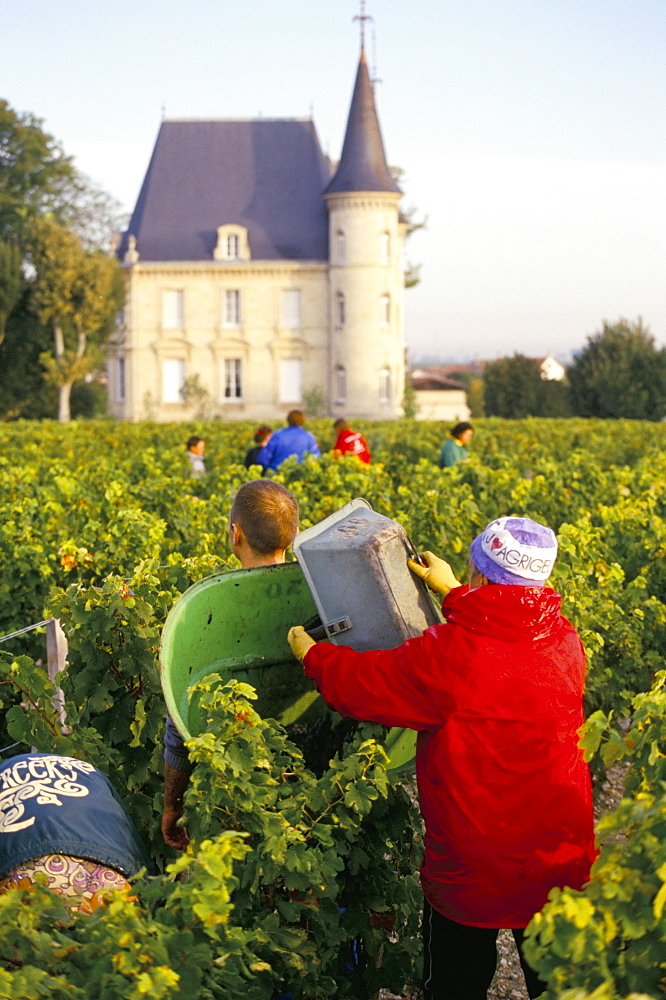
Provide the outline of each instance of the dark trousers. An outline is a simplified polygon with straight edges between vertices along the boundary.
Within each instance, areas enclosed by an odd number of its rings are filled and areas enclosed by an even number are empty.
[[[425,901],[422,930],[424,947],[424,965],[423,980],[424,1000],[485,1000],[496,969],[497,959],[496,941],[499,929],[463,925],[452,921],[435,911]],[[537,998],[546,989],[546,985],[523,959],[522,951],[523,929],[512,929],[530,998]]]

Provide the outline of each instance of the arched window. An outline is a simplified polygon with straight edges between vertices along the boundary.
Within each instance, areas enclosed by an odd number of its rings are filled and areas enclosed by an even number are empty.
[[[391,384],[390,371],[387,367],[381,369],[379,373],[379,403],[389,403],[391,394]]]
[[[383,232],[380,236],[380,265],[386,265],[390,264],[390,257],[391,245],[390,234],[387,232]]]
[[[380,326],[385,327],[389,325],[390,321],[390,296],[386,294],[381,296],[379,301],[380,305]]]
[[[345,301],[345,297],[343,293],[339,292],[337,294],[337,325],[342,328],[345,324],[346,320]]]
[[[346,262],[346,239],[345,234],[342,230],[338,230],[336,235],[337,235],[336,255],[338,264],[343,266]]]
[[[335,398],[336,404],[345,404],[346,400],[346,370],[344,366],[340,365],[336,366],[335,379]]]

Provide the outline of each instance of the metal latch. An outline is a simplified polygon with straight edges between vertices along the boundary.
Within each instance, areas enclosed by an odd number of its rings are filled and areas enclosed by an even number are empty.
[[[351,629],[352,625],[351,621],[349,617],[344,617],[336,621],[324,625],[324,628],[329,638]]]
[[[312,639],[319,641],[333,636],[349,630],[353,627],[349,617],[344,617],[338,620],[325,625],[322,624],[320,617],[316,615],[304,623],[305,630]]]

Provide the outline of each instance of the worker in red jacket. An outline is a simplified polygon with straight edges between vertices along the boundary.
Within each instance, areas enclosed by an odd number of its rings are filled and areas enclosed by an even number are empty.
[[[354,455],[366,464],[370,464],[371,458],[369,447],[365,438],[360,432],[354,432],[346,420],[340,418],[334,422],[333,428],[337,434],[337,438],[333,449],[334,457],[338,457],[342,455],[350,454]]]
[[[496,938],[500,927],[513,929],[530,997],[538,997],[546,986],[522,959],[523,928],[545,903],[551,887],[568,885],[578,890],[586,882],[595,854],[590,774],[578,744],[586,658],[576,630],[560,613],[561,597],[545,585],[557,554],[557,543],[552,530],[524,517],[502,517],[490,523],[471,545],[469,586],[459,586],[448,563],[424,552],[425,566],[410,561],[410,568],[444,597],[444,621],[393,650],[361,652],[329,643],[314,643],[300,626],[289,632],[290,645],[328,704],[343,715],[418,731],[416,767],[420,804],[425,823],[425,853],[421,873],[424,896],[424,1000],[485,1000],[496,966]]]

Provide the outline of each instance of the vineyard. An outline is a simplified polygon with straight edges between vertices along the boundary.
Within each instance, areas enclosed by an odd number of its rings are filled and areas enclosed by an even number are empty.
[[[33,747],[89,760],[109,776],[148,845],[159,871],[90,916],[72,914],[43,887],[0,895],[0,998],[203,1000],[340,997],[367,1000],[384,987],[399,993],[418,981],[421,829],[409,786],[388,779],[380,726],[363,724],[322,775],[311,772],[284,729],[254,712],[254,690],[237,682],[201,688],[208,730],[189,744],[196,766],[185,803],[191,848],[179,855],[165,847],[160,832],[164,706],[157,667],[161,627],[176,598],[191,584],[211,574],[240,566],[228,547],[228,512],[236,488],[256,476],[242,465],[255,425],[219,422],[195,426],[19,423],[0,425],[0,638],[52,617],[59,619],[69,644],[69,664],[57,680],[65,695],[66,727],[61,724],[46,670],[43,628],[19,634],[0,642],[0,736],[4,758]],[[322,448],[323,459],[286,463],[276,475],[298,498],[304,529],[359,495],[404,526],[416,546],[447,558],[460,580],[465,578],[469,543],[491,518],[511,512],[545,522],[558,533],[560,552],[552,583],[563,596],[563,612],[578,628],[589,656],[584,743],[595,777],[620,760],[628,763],[625,799],[597,828],[602,850],[585,891],[556,890],[528,930],[527,955],[548,984],[547,1000],[636,1000],[666,995],[666,425],[634,422],[490,419],[477,422],[471,462],[441,472],[434,462],[447,427],[407,421],[359,424],[372,449],[373,465],[331,458],[331,421],[308,421]],[[205,437],[207,473],[202,480],[188,480],[183,445],[192,431]]]

